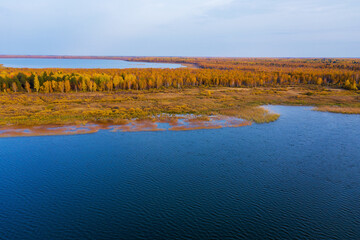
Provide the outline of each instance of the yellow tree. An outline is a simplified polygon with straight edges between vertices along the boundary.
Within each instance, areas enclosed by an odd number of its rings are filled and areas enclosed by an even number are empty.
[[[351,88],[353,90],[358,90],[356,82],[357,81],[353,81]]]
[[[58,83],[58,87],[61,93],[62,92],[63,94],[65,87],[64,81],[59,81]]]
[[[39,80],[37,75],[35,75],[34,80],[34,88],[36,91],[37,93],[39,91],[40,87],[40,85]]]
[[[56,91],[58,88],[58,83],[56,81],[52,80],[51,83],[51,90],[52,88],[51,92],[54,91]]]
[[[26,81],[25,84],[25,88],[28,93],[31,93],[31,90],[30,85],[28,81]]]
[[[85,76],[85,81],[87,90],[89,91],[93,91],[93,83],[90,78],[89,76]]]
[[[80,78],[82,79],[81,83],[81,87],[83,92],[85,92],[87,90],[86,81],[86,77],[84,76]]]
[[[120,84],[122,81],[122,77],[117,75],[116,74],[113,78],[113,84],[116,90],[118,89]]]
[[[108,91],[112,91],[113,89],[113,82],[110,80],[106,82],[106,87]]]
[[[12,90],[15,92],[17,92],[17,86],[16,82],[12,82]]]
[[[317,85],[322,85],[323,81],[323,79],[322,78],[318,78],[317,83],[316,81]]]
[[[156,81],[155,79],[156,83],[156,88],[158,88],[162,87],[163,83],[163,79],[161,75],[157,74],[156,77]]]
[[[71,87],[70,82],[68,79],[66,79],[64,84],[65,90],[65,92],[70,92],[71,91]]]
[[[125,81],[127,85],[127,88],[129,89],[133,88],[132,87],[136,82],[136,76],[132,74],[127,74],[125,77]]]
[[[43,90],[45,93],[49,93],[52,92],[51,82],[49,81],[45,81],[47,82],[44,82],[43,86]]]

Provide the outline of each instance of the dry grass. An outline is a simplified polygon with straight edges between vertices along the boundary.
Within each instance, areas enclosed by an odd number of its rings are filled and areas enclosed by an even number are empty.
[[[330,106],[319,106],[321,107],[317,107],[313,110],[319,111],[326,112],[338,113],[347,114],[360,114],[360,108],[356,107],[348,107]]]
[[[220,110],[220,114],[223,115],[228,116],[232,116],[244,119],[258,123],[267,123],[275,121],[280,117],[280,115],[275,113],[272,113],[265,109],[261,107],[255,107],[243,106],[237,109],[226,109]]]
[[[218,115],[233,116],[258,123],[263,123],[277,120],[278,114],[271,113],[259,106],[266,104],[307,105],[317,106],[319,110],[346,113],[360,113],[360,96],[358,92],[324,88],[325,87],[288,87],[286,88],[251,88],[247,89],[237,88],[197,88],[137,91],[122,91],[110,93],[76,93],[28,94],[24,93],[10,94],[0,93],[0,125],[28,125],[32,126],[54,124],[66,124],[107,123],[123,124],[132,119],[146,119],[161,118],[162,114],[167,117],[178,114],[192,114],[204,118],[211,115]]]

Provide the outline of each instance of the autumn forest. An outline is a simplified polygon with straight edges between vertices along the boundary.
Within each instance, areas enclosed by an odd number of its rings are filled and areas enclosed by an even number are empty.
[[[119,58],[124,60],[158,62],[181,63],[189,66],[178,69],[30,69],[0,68],[0,92],[41,92],[45,93],[58,92],[93,92],[127,90],[139,90],[169,88],[179,88],[201,86],[244,87],[277,86],[300,85],[315,85],[328,86],[352,90],[360,89],[360,59],[279,59],[231,58],[142,58]]]

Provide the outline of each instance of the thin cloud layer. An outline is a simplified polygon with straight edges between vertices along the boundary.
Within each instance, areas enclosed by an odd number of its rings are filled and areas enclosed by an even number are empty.
[[[336,1],[330,0],[287,0],[184,0],[180,1],[168,0],[136,0],[130,1],[100,0],[58,0],[14,0],[10,1],[0,1],[0,19],[3,35],[0,39],[0,54],[52,54],[109,55],[196,56],[254,56],[313,57],[317,56],[332,57],[360,57],[360,3],[355,0]]]

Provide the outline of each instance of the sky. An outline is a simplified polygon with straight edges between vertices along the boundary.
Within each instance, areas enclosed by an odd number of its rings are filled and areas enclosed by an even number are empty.
[[[360,0],[209,0],[30,0],[0,0],[0,54],[80,55],[123,56],[206,56],[229,57],[360,57]]]

